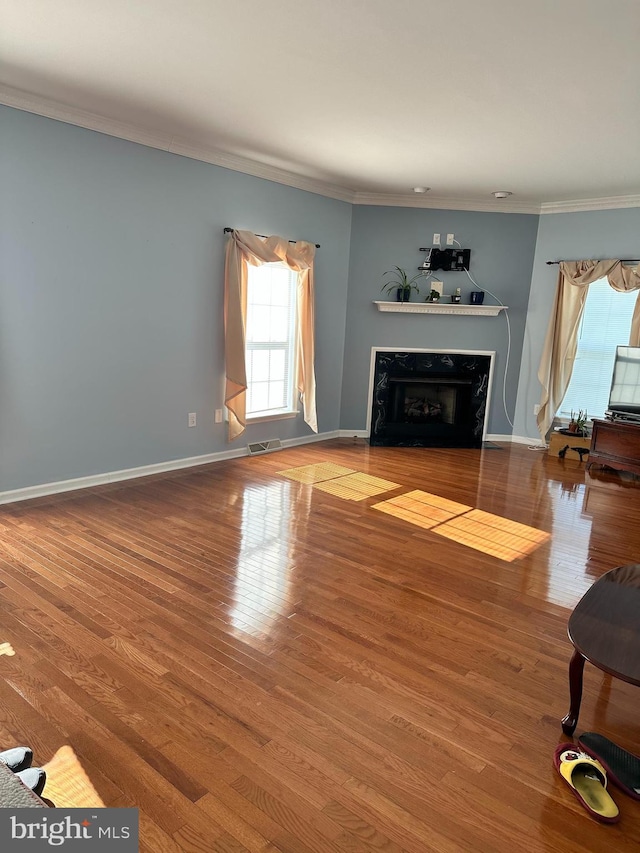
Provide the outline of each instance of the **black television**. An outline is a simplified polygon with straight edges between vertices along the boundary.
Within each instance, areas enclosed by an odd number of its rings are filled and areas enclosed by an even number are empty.
[[[607,415],[614,419],[618,418],[640,421],[640,347],[618,346],[616,352]]]

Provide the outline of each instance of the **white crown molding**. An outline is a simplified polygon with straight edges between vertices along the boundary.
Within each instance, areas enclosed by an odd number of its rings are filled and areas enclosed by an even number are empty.
[[[0,84],[0,104],[143,145],[268,180],[302,190],[349,203],[353,202],[354,194],[351,190],[263,163],[221,151],[215,148],[190,142],[168,134],[146,131],[134,125],[107,118],[91,112],[75,108],[10,87]]]
[[[540,214],[561,213],[640,207],[640,194],[550,202],[520,202],[514,199],[492,200],[473,198],[455,199],[419,194],[366,192],[354,190],[236,155],[160,132],[146,131],[138,126],[108,118],[92,112],[73,107],[11,87],[0,84],[0,104],[164,151],[221,167],[355,205],[362,205],[504,213]]]
[[[531,202],[519,202],[510,200],[459,199],[447,198],[422,194],[355,192],[353,204],[360,205],[383,206],[391,206],[415,208],[472,211],[476,212],[540,214],[540,204]]]
[[[603,210],[631,208],[640,207],[640,194],[632,194],[624,196],[616,196],[586,199],[571,200],[558,202],[549,202],[541,204],[540,209],[540,214],[567,213]]]

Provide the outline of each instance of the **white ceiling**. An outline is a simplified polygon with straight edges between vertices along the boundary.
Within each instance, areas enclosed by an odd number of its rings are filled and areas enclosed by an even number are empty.
[[[0,102],[355,202],[530,210],[572,200],[604,199],[601,206],[640,205],[640,181],[638,85],[640,81],[640,2],[634,0],[211,0],[0,0]],[[508,202],[496,202],[490,194],[497,189],[515,193]],[[432,187],[431,192],[417,197],[410,189],[417,184]]]

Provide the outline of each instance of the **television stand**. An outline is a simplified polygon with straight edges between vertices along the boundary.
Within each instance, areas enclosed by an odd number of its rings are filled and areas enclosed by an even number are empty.
[[[640,475],[640,424],[628,421],[620,420],[613,421],[598,419],[594,419],[590,451],[586,469],[595,464]]]

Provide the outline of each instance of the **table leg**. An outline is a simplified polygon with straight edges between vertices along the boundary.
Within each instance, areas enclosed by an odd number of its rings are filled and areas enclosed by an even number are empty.
[[[570,697],[570,707],[569,711],[562,721],[562,728],[565,734],[572,735],[577,725],[581,702],[583,685],[583,675],[585,659],[576,648],[572,657],[569,667]]]

